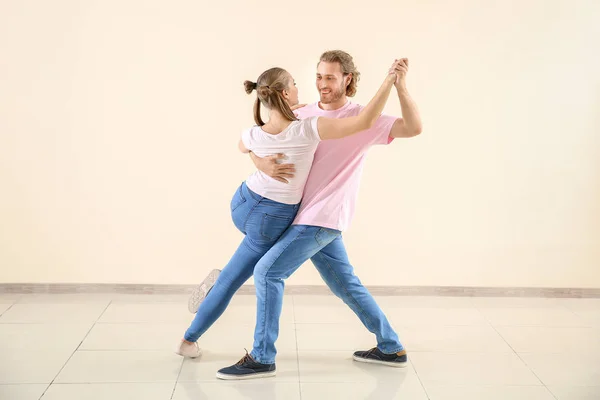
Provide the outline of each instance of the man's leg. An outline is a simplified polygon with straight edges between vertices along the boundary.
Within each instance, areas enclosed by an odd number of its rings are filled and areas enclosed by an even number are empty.
[[[326,283],[335,295],[343,300],[359,318],[365,327],[377,337],[377,349],[371,350],[367,357],[377,357],[379,352],[384,355],[378,358],[388,358],[383,363],[390,364],[390,360],[393,366],[406,365],[406,358],[404,348],[391,325],[371,294],[362,284],[358,277],[354,273],[354,269],[350,263],[341,235],[313,256],[311,260]],[[357,352],[354,357],[358,362],[363,360],[356,357],[358,353],[364,357],[366,352]]]
[[[276,245],[260,260],[255,269],[255,278],[257,297],[257,320],[253,350],[251,354],[254,359],[260,363],[271,364],[275,362],[276,349],[275,344],[279,331],[279,325],[284,289],[284,280],[293,274],[300,266],[321,249],[341,234],[337,231],[317,227],[300,225],[291,227]]]
[[[340,231],[311,226],[297,225],[289,228],[275,245],[263,256],[254,269],[254,275],[257,297],[257,318],[253,349],[250,355],[245,357],[236,365],[222,369],[216,374],[219,379],[246,379],[273,376],[275,372],[275,359],[276,353],[275,342],[278,336],[279,328],[279,318],[281,313],[284,287],[284,281],[305,262],[340,235]]]

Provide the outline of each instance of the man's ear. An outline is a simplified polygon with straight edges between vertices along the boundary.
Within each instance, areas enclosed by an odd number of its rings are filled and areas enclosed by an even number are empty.
[[[350,73],[344,78],[346,79],[345,86],[346,88],[349,85],[353,77],[353,75],[354,74]]]

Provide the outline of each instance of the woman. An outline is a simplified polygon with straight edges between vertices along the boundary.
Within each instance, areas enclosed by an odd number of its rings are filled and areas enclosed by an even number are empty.
[[[253,173],[237,190],[231,202],[232,222],[246,236],[222,272],[215,270],[191,297],[190,311],[194,311],[200,302],[195,318],[176,351],[180,355],[194,358],[202,355],[197,340],[223,313],[236,291],[251,277],[256,264],[293,222],[299,207],[303,191],[319,141],[342,138],[371,128],[382,112],[396,77],[394,70],[390,70],[384,82],[376,94],[359,115],[346,118],[334,119],[322,117],[314,117],[298,121],[291,108],[298,104],[298,91],[291,75],[282,68],[271,68],[260,75],[256,83],[248,81],[243,83],[248,94],[257,91],[257,97],[254,107],[254,117],[257,125],[243,132],[238,146],[242,152],[253,152],[260,157],[281,153],[286,155],[288,161],[296,166],[296,173],[287,184],[274,180],[260,171]],[[260,111],[261,104],[270,111],[270,117],[266,124],[262,121]],[[218,276],[213,287],[212,281]]]

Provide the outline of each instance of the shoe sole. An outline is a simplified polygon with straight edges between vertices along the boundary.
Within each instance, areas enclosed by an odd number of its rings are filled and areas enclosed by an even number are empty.
[[[190,296],[188,303],[188,309],[190,313],[196,313],[199,307],[202,302],[206,297],[214,285],[221,271],[222,270],[217,269],[213,269],[208,275],[199,286],[194,289]]]
[[[228,375],[220,373],[217,373],[216,376],[217,379],[226,380],[241,380],[258,379],[262,378],[273,377],[276,375],[276,371],[268,371],[270,372],[259,373],[244,375]]]
[[[403,368],[407,366],[409,362],[401,362],[403,363],[398,362],[380,361],[382,360],[367,359],[359,357],[353,355],[353,360],[359,362],[375,364],[379,364],[391,367],[398,368]]]
[[[200,358],[202,355],[202,353],[196,356],[192,356],[183,354],[181,352],[177,351],[173,352],[181,357],[193,359],[198,358]]]

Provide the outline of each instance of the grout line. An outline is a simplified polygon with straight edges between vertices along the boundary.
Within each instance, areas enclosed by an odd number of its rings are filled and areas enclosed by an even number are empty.
[[[300,377],[299,352],[298,341],[297,328],[295,304],[295,296],[292,295],[292,302],[294,321],[294,331],[296,347],[297,364],[298,374],[298,386],[300,398],[300,400],[302,400],[301,375]]]
[[[544,385],[544,387],[548,392],[554,399],[559,400],[557,396],[556,398],[556,395],[552,392],[548,386]]]
[[[414,364],[410,359],[409,357],[409,362],[413,369],[426,395],[428,400],[430,400],[431,399],[424,384],[419,375]]]
[[[43,399],[42,398],[50,387],[51,385],[52,384],[47,384],[46,388],[44,390],[38,399],[39,400]]]
[[[185,359],[185,357],[182,357],[182,360],[180,368],[176,379],[174,384],[173,391],[172,391],[170,399],[172,400],[173,398],[178,385],[180,376],[184,365]]]
[[[10,310],[15,304],[18,304],[15,302],[12,304],[5,310],[1,313],[0,312],[0,317]]]
[[[105,308],[100,314],[96,320],[92,325],[84,337],[78,345],[55,376],[50,383],[40,398],[42,400],[47,391],[57,378],[75,354],[79,349],[88,336],[91,331],[95,326],[98,321],[103,315],[110,306],[112,304],[112,300],[108,302]]]
[[[492,328],[496,332],[519,359],[531,372],[546,389],[554,398],[558,400],[556,396],[550,391],[546,385],[530,366],[523,359],[520,355],[506,339],[497,329],[497,327],[493,325],[485,315],[484,316],[489,323]]]

